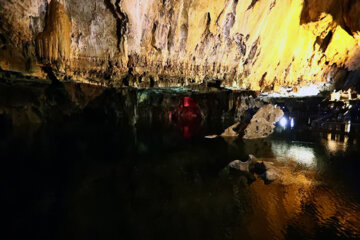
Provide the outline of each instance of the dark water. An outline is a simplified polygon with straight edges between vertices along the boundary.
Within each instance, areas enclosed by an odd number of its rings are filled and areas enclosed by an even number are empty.
[[[230,239],[360,239],[360,148],[355,138],[333,140],[325,134],[306,132],[279,132],[267,140],[245,142],[241,140],[205,139],[205,134],[211,134],[212,130],[206,129],[199,131],[191,138],[184,138],[182,131],[174,126],[130,127],[121,127],[93,121],[76,120],[43,126],[12,129],[2,124],[0,139],[0,156],[2,160],[2,197],[5,201],[6,229],[11,232],[11,239]],[[248,176],[226,169],[227,164],[236,159],[245,159],[248,153],[271,162],[283,172],[281,179],[267,185],[258,176]]]

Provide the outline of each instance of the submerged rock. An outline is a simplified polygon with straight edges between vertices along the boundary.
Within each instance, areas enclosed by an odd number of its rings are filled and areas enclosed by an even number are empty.
[[[210,139],[214,139],[218,137],[218,135],[207,135],[209,136],[205,136],[205,138]]]
[[[280,170],[276,168],[272,162],[267,162],[258,160],[255,156],[250,154],[249,157],[250,160],[248,161],[250,164],[250,171],[258,175],[263,179],[266,184],[270,183],[280,178],[281,174]]]
[[[250,139],[265,138],[272,134],[274,129],[275,128],[274,123],[278,122],[284,114],[280,107],[276,107],[270,104],[259,109],[259,110],[253,117],[250,123],[245,130],[243,138],[246,139]]]

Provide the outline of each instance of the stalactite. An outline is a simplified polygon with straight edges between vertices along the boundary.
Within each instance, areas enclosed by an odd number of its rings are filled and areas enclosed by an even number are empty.
[[[64,7],[62,4],[55,0],[52,0],[48,7],[47,15],[46,20],[45,30],[36,37],[37,54],[41,59],[52,61],[57,60],[61,61],[70,59],[71,31],[71,23]]]

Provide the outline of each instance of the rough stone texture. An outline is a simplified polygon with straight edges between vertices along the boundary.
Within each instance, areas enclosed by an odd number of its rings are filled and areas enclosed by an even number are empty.
[[[296,92],[300,87],[314,83],[318,86],[325,82],[343,81],[348,75],[339,73],[359,70],[360,32],[360,1],[344,0],[294,0],[290,1],[262,0],[166,0],[162,1],[156,0],[58,0],[59,3],[49,4],[51,0],[36,0],[28,1],[12,0],[0,2],[0,67],[4,70],[19,71],[29,75],[45,78],[46,74],[42,69],[43,64],[48,64],[50,59],[54,73],[59,79],[115,85],[152,86],[181,86],[201,83],[215,78],[221,80],[223,85],[229,87],[266,91],[279,91],[283,87],[292,87]],[[68,47],[70,33],[70,53]],[[56,63],[64,61],[65,65]]]
[[[242,137],[245,139],[252,139],[263,138],[268,137],[272,132],[273,134],[274,127],[275,129],[274,123],[278,122],[280,119],[284,114],[280,107],[274,107],[273,105],[269,104],[259,109],[259,111],[255,114],[251,120],[250,124],[247,127],[244,132],[246,134]]]
[[[226,129],[221,135],[221,137],[226,137],[224,138],[231,137],[238,137],[239,135],[239,133],[233,129],[236,129],[240,124],[241,123],[237,123],[233,125]]]
[[[228,166],[234,169],[235,169],[245,172],[249,172],[249,168],[250,162],[246,161],[248,162],[243,162],[239,160],[234,160],[236,161],[230,162]]]

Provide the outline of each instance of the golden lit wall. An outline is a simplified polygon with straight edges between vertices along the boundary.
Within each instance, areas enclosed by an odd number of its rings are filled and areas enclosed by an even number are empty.
[[[282,87],[293,87],[295,91],[300,87],[314,83],[332,82],[344,76],[343,70],[359,70],[360,2],[347,0],[192,0],[134,0],[110,1],[62,0],[60,5],[64,6],[71,22],[71,48],[70,61],[65,69],[67,74],[80,81],[95,79],[94,71],[97,76],[110,72],[111,80],[116,82],[126,74],[129,66],[133,68],[133,73],[147,77],[152,76],[159,82],[158,74],[183,80],[173,82],[174,85],[185,85],[193,82],[200,83],[207,79],[218,78],[224,81],[224,86],[266,91],[273,90],[277,91]],[[44,52],[37,52],[30,46],[48,24],[45,20],[46,10],[46,1],[37,0],[30,3],[21,1],[2,2],[0,22],[6,22],[0,29],[4,46],[9,45],[9,48],[0,48],[0,64],[3,69],[13,69],[36,74],[39,61],[35,55],[44,56]],[[33,64],[26,69],[21,67],[21,62],[25,62],[28,57]],[[13,60],[8,56],[17,56],[25,60]],[[26,43],[31,49],[24,51]],[[26,16],[19,19],[15,16]],[[12,43],[13,50],[9,50]]]

